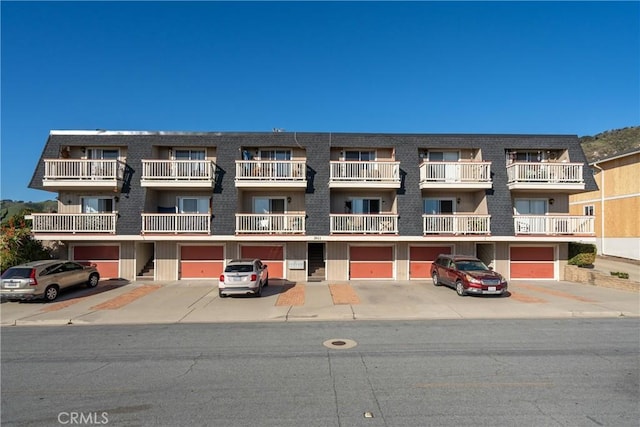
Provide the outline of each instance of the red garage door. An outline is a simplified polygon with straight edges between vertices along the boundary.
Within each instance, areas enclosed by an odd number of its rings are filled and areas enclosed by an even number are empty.
[[[410,246],[409,251],[409,275],[410,279],[426,279],[430,278],[430,270],[432,261],[436,259],[439,254],[450,254],[453,249],[449,246]]]
[[[555,251],[553,246],[545,247],[536,246],[530,247],[514,246],[510,248],[510,279],[555,279]]]
[[[179,267],[180,275],[180,279],[217,278],[223,272],[224,260],[224,246],[220,245],[185,245],[180,247],[180,263]]]
[[[119,246],[115,245],[97,245],[93,246],[73,246],[73,260],[83,264],[95,264],[99,272],[101,279],[116,278],[120,278],[119,267]]]
[[[261,245],[259,246],[241,246],[241,258],[247,258],[252,259],[256,258],[262,260],[263,263],[268,265],[269,278],[285,278],[284,273],[284,247],[279,245]]]
[[[350,258],[349,263],[350,279],[392,279],[394,276],[394,269],[393,246],[352,246],[349,250]]]

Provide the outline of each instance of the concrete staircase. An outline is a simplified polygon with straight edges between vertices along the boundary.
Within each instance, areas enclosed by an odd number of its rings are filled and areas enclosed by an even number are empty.
[[[316,245],[310,244],[308,248],[308,275],[307,282],[319,282],[325,280],[325,272],[324,249],[324,245]]]
[[[146,263],[146,264],[141,272],[136,276],[136,280],[153,280],[154,278],[154,269],[155,263],[153,258]]]

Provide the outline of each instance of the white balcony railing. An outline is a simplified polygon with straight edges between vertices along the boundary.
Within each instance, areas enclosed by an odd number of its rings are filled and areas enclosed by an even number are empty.
[[[44,159],[45,172],[43,178],[43,183],[59,180],[107,180],[111,181],[122,180],[126,164],[122,161],[116,160],[80,159]]]
[[[302,160],[281,161],[263,160],[247,160],[243,161],[236,161],[236,181],[279,181],[302,182],[306,182],[306,161]]]
[[[306,227],[305,219],[306,213],[286,213],[284,214],[236,214],[236,233],[241,234],[300,234],[305,233]]]
[[[210,160],[142,160],[142,174],[141,179],[146,182],[177,181],[189,182],[196,181],[213,182],[215,178],[215,163]]]
[[[423,230],[424,234],[453,234],[457,235],[474,234],[486,235],[490,234],[490,215],[460,214],[444,215],[440,214],[436,215],[424,215],[423,217]]]
[[[540,163],[518,162],[507,166],[508,182],[510,184],[522,182],[544,184],[579,184],[583,183],[583,163]]]
[[[112,234],[116,232],[116,225],[117,213],[80,213],[74,214],[52,213],[34,213],[32,216],[32,232],[37,233],[110,233]]]
[[[459,161],[455,162],[435,162],[425,161],[420,166],[420,183],[443,183],[454,184],[467,183],[471,184],[484,183],[491,184],[491,162],[475,162],[467,161],[463,162]]]
[[[379,183],[392,184],[399,187],[400,183],[400,172],[399,167],[400,163],[395,161],[330,161],[330,181],[335,183],[339,182],[354,183],[370,183],[375,184]]]
[[[195,213],[173,213],[169,214],[149,213],[142,213],[142,233],[171,233],[175,234],[182,233],[188,234],[195,233],[199,233],[210,234],[211,215],[207,213],[203,214]]]
[[[594,235],[594,231],[595,217],[591,216],[553,215],[515,215],[514,222],[515,234],[526,234],[549,235],[565,234],[570,235]]]
[[[374,234],[398,234],[398,214],[330,214],[330,233]]]

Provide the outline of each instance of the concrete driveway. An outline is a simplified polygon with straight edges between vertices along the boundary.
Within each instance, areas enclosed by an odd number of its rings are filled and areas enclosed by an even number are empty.
[[[219,298],[216,286],[209,281],[133,282],[110,280],[101,282],[95,289],[78,288],[62,294],[56,302],[46,304],[41,302],[4,302],[0,307],[1,325],[59,325],[175,323],[271,322],[333,320],[466,319],[494,319],[640,316],[640,296],[638,292],[604,288],[569,282],[545,281],[514,281],[510,283],[510,294],[505,297],[460,297],[450,288],[433,286],[430,281],[367,281],[300,283],[272,280],[269,287],[264,289],[263,298],[241,297]]]

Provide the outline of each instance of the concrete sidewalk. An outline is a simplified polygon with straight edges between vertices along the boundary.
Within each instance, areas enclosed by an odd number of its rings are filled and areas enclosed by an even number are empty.
[[[216,286],[206,281],[144,282],[102,281],[96,289],[81,288],[62,294],[58,301],[47,304],[39,302],[5,302],[0,307],[0,325],[73,325],[174,323],[271,322],[310,321],[455,319],[605,317],[640,317],[640,293],[604,288],[569,282],[517,281],[510,283],[510,295],[506,297],[459,297],[454,290],[446,287],[436,287],[429,281],[367,281],[300,283],[272,280],[269,287],[264,289],[262,298],[242,297],[219,298]]]

